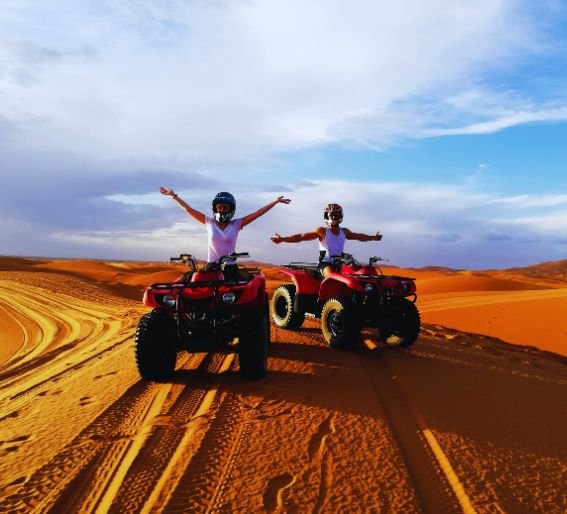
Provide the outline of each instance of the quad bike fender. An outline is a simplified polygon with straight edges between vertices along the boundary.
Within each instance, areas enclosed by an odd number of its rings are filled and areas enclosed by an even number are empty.
[[[344,276],[337,273],[331,273],[328,277],[323,280],[320,287],[318,302],[326,302],[329,298],[339,296],[352,296],[353,292],[363,293],[364,291],[360,283],[350,277]]]
[[[161,307],[161,305],[156,296],[156,294],[152,288],[152,285],[144,291],[143,298],[143,304],[148,307],[154,308]],[[159,295],[172,294],[174,289],[163,289],[159,291]]]
[[[321,281],[303,270],[296,270],[280,269],[279,272],[289,277],[292,281],[298,294],[318,295]]]
[[[263,275],[256,275],[243,289],[242,295],[240,297],[237,301],[238,304],[245,304],[255,309],[260,309],[266,306],[266,282]],[[233,290],[233,288],[227,288],[227,291]]]

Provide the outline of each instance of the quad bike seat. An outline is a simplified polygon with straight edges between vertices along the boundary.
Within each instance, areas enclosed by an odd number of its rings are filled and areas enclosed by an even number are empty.
[[[303,270],[309,275],[318,280],[322,279],[319,269],[318,263],[300,262],[290,262],[286,267],[290,269]]]

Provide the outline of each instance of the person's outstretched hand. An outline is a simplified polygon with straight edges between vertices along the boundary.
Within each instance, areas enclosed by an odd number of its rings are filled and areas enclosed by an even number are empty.
[[[378,231],[375,236],[376,240],[379,241],[382,239],[382,236],[379,231]]]
[[[280,196],[277,198],[277,202],[280,203],[288,204],[292,201],[290,200],[292,199],[284,198],[284,196]]]
[[[174,196],[175,194],[175,193],[172,188],[160,186],[160,190],[161,194],[169,196]]]
[[[271,237],[272,242],[278,244],[282,242],[282,236],[276,233],[275,236]]]

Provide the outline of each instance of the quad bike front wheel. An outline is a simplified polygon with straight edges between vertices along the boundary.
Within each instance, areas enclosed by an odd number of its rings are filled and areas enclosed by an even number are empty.
[[[359,316],[351,299],[347,297],[333,297],[326,302],[323,307],[321,317],[321,326],[323,335],[328,345],[335,348],[351,346],[359,339],[361,327]]]
[[[136,331],[135,340],[135,353],[137,366],[140,376],[144,379],[159,382],[167,380],[173,375],[175,368],[177,351],[175,327],[174,321],[167,315],[161,312],[154,310],[141,318]]]
[[[239,338],[238,354],[239,358],[239,371],[241,376],[253,379],[262,378],[266,375],[267,371],[268,352],[270,340],[270,327],[268,310],[266,306],[266,309],[252,315],[251,319],[246,331]]]
[[[272,319],[275,325],[280,328],[290,330],[296,330],[300,328],[304,321],[305,317],[304,313],[296,313],[294,310],[294,304],[296,289],[294,285],[288,284],[277,287],[272,296],[271,302],[272,308]]]
[[[405,298],[394,298],[384,308],[383,316],[378,325],[381,342],[389,346],[404,347],[410,347],[417,339],[420,329],[420,315],[418,310],[414,303]]]

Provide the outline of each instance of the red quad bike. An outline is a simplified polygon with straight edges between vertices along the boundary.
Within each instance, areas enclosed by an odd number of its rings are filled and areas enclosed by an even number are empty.
[[[321,319],[322,333],[328,345],[332,347],[346,347],[353,344],[359,337],[362,327],[377,327],[381,341],[388,346],[409,347],[415,342],[420,330],[420,316],[415,304],[417,297],[415,279],[407,277],[384,275],[381,269],[373,264],[384,259],[377,257],[370,257],[368,265],[362,265],[349,254],[333,257],[336,269],[323,279],[317,269],[317,264],[297,262],[292,262],[279,271],[289,276],[293,283],[280,286],[274,291],[271,301],[272,309],[272,320],[277,327],[290,330],[298,330],[303,323],[306,313]]]
[[[235,277],[224,275],[226,261],[250,256],[246,253],[233,254],[220,258],[219,264],[208,264],[199,269],[194,256],[185,253],[170,261],[187,263],[189,270],[172,283],[154,283],[145,290],[143,304],[154,309],[142,317],[138,325],[135,338],[135,353],[138,372],[144,380],[161,381],[171,378],[175,369],[177,353],[184,350],[189,352],[212,351],[221,349],[238,350],[240,374],[248,378],[260,378],[266,375],[270,329],[265,277],[258,269],[239,267]]]

